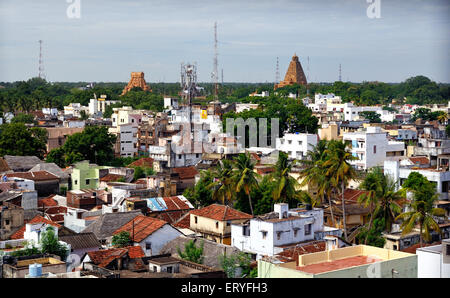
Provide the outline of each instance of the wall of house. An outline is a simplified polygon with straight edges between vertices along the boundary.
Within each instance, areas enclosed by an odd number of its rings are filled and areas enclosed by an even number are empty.
[[[166,224],[161,228],[150,235],[139,243],[146,256],[159,255],[162,248],[169,242],[173,240],[183,234],[179,231],[168,224]],[[151,249],[147,250],[146,247],[146,243],[151,243]]]

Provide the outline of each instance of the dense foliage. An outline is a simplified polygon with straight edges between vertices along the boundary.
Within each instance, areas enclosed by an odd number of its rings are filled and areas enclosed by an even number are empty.
[[[27,127],[24,123],[12,123],[10,124],[4,124],[0,126],[0,156],[8,155],[25,156],[36,156],[42,159],[46,151],[47,134],[45,129],[35,127],[31,128]]]

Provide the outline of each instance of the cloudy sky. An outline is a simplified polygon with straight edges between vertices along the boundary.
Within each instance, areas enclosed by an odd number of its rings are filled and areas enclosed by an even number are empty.
[[[128,81],[132,71],[144,71],[147,82],[179,82],[180,62],[198,62],[199,81],[211,81],[211,72],[213,68],[214,22],[218,23],[219,71],[223,68],[224,82],[274,82],[277,56],[280,62],[280,72],[282,79],[293,54],[297,53],[310,82],[333,82],[339,78],[339,64],[342,64],[342,79],[355,82],[368,81],[400,82],[411,76],[424,75],[438,82],[450,82],[450,0],[380,0],[380,18],[369,18],[367,12],[369,5],[368,0],[198,0],[125,0],[0,0],[0,81],[25,80],[38,75],[39,38],[43,40],[45,73],[49,81]],[[80,3],[80,18],[76,18],[75,9],[68,18],[67,10],[75,1]]]

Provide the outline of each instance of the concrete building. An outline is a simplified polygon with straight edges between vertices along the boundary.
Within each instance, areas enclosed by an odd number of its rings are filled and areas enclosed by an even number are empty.
[[[321,240],[327,235],[341,236],[342,232],[339,229],[326,227],[323,223],[323,209],[318,208],[294,209],[289,210],[288,204],[274,204],[274,212],[259,216],[241,223],[232,224],[231,228],[232,246],[249,253],[256,254],[258,259],[264,256],[273,256],[283,251],[286,246],[302,242],[317,240]]]
[[[115,152],[116,156],[125,157],[132,157],[137,156],[138,148],[138,140],[137,136],[138,126],[134,123],[129,123],[127,124],[121,124],[109,129],[109,133],[111,133],[117,136],[115,147]],[[134,121],[134,118],[130,117],[130,119]]]
[[[351,161],[351,164],[355,166],[356,168],[365,170],[375,166],[382,166],[386,158],[386,157],[397,156],[405,156],[405,146],[403,142],[389,141],[385,132],[382,132],[380,127],[367,127],[366,131],[359,131],[351,133],[344,133],[343,140],[351,142],[351,151],[353,156],[358,158],[358,160]]]
[[[343,248],[331,249],[321,252],[299,255],[297,263],[296,261],[281,264],[270,262],[270,259],[263,259],[258,261],[258,278],[417,278],[417,255],[364,245],[357,245]]]
[[[66,141],[68,137],[76,133],[81,133],[84,129],[85,128],[75,127],[46,127],[47,134],[47,138],[48,137],[46,146],[47,152],[49,152],[54,149],[61,147]]]
[[[276,149],[283,152],[287,153],[290,159],[296,159],[301,160],[306,158],[308,151],[313,150],[313,147],[317,145],[318,140],[318,136],[316,134],[296,133],[287,133],[281,138],[276,138]]]
[[[120,101],[116,101],[108,100],[106,95],[100,95],[100,98],[97,98],[95,95],[93,99],[90,99],[89,106],[89,115],[96,116],[101,116],[106,111],[106,107],[113,104],[120,103]]]
[[[194,210],[190,212],[190,229],[195,232],[200,234],[206,239],[214,241],[218,243],[230,245],[232,241],[232,224],[242,223],[247,220],[252,218],[252,216],[234,209],[227,206],[217,204],[213,204],[200,209]]]
[[[72,170],[71,179],[71,190],[90,189],[96,189],[99,187],[100,171],[102,169],[107,169],[112,167],[103,166],[99,166],[95,164],[90,164],[89,161],[83,161],[75,164]]]
[[[415,166],[400,166],[400,161],[395,161],[385,160],[384,163],[384,172],[392,177],[393,180],[398,182],[397,187],[400,188],[404,181],[408,178],[409,174],[413,172],[417,172],[421,174],[426,177],[429,181],[434,182],[436,186],[436,190],[441,200],[449,200],[450,184],[450,171],[446,168],[438,169],[440,168],[429,168],[431,167],[423,168]]]
[[[450,239],[442,240],[442,244],[420,248],[417,249],[416,252],[418,259],[418,278],[450,278]]]

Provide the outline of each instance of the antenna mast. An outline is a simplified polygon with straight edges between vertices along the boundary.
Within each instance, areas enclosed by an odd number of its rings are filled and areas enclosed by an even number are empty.
[[[44,41],[40,40],[39,41],[40,50],[39,57],[39,68],[38,77],[42,79],[45,79],[44,68],[43,61],[43,57],[42,42]]]
[[[213,67],[212,78],[214,85],[214,99],[215,101],[218,100],[218,50],[217,27],[217,22],[215,22],[214,25],[214,52]]]
[[[278,84],[280,80],[279,64],[279,57],[277,57],[276,66],[276,71],[275,84]]]
[[[341,68],[341,64],[339,64],[339,81],[342,81],[342,75]]]

